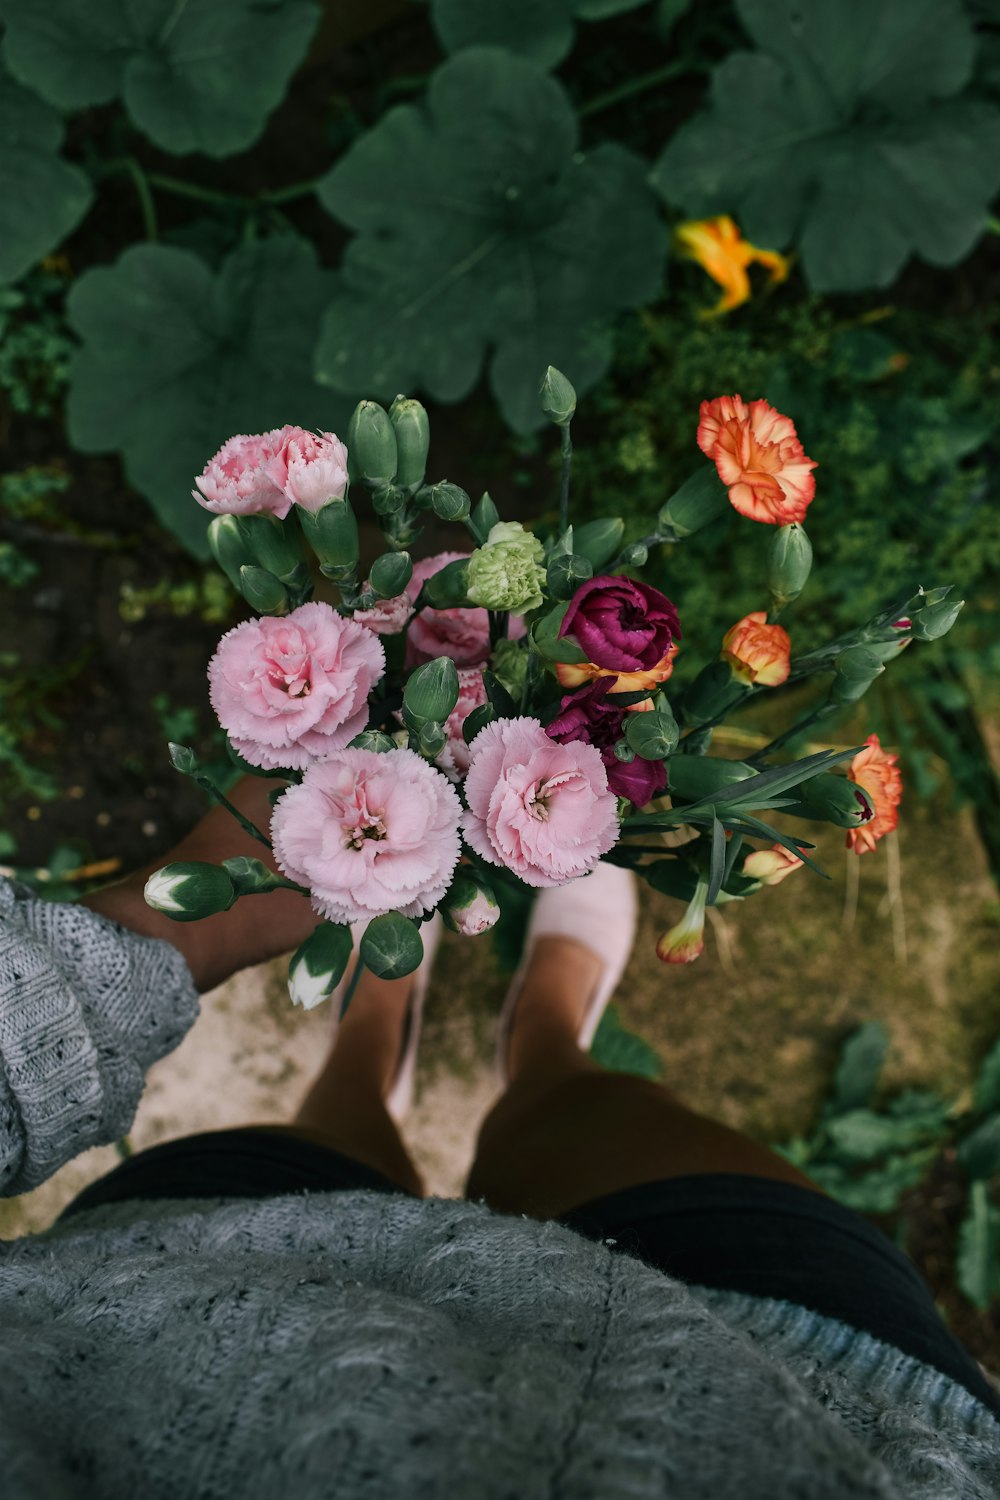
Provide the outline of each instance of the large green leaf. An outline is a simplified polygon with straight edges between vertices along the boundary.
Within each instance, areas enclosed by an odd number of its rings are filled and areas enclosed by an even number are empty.
[[[985,1114],[1000,1108],[1000,1041],[997,1041],[984,1058],[975,1085],[974,1106],[977,1113]]]
[[[312,334],[329,294],[331,275],[319,268],[311,244],[295,237],[281,237],[242,247],[227,258],[216,275],[191,252],[146,244],[128,249],[114,266],[92,270],[82,275],[68,299],[70,320],[84,342],[71,365],[68,416],[71,442],[84,451],[121,450],[129,480],[148,497],[161,521],[198,557],[207,557],[207,513],[190,497],[194,477],[226,438],[235,433],[267,430],[287,422],[344,430],[349,410],[316,385],[311,375]]]
[[[987,1180],[1000,1172],[1000,1112],[987,1117],[984,1121],[958,1143],[957,1152],[959,1163],[970,1178]]]
[[[432,23],[442,45],[448,53],[474,46],[500,46],[529,57],[544,67],[552,67],[562,61],[572,48],[575,34],[574,19],[591,21],[602,20],[644,4],[647,0],[540,0],[431,0]]]
[[[590,1049],[591,1055],[602,1067],[611,1072],[625,1073],[657,1081],[663,1074],[662,1062],[656,1051],[640,1036],[623,1025],[617,1006],[610,1005],[601,1018]]]
[[[929,1171],[935,1152],[924,1151],[898,1156],[857,1176],[848,1174],[833,1164],[809,1165],[806,1169],[811,1176],[844,1204],[862,1213],[888,1214],[896,1209],[903,1194],[918,1184]]]
[[[870,1105],[888,1050],[888,1036],[883,1025],[876,1020],[862,1025],[850,1036],[845,1044],[836,1070],[833,1093],[828,1106],[829,1114],[838,1115]]]
[[[681,128],[666,148],[653,171],[653,183],[667,200],[696,217],[725,211],[736,215],[749,239],[777,249],[797,241],[810,284],[817,290],[853,290],[890,284],[913,251],[938,266],[955,264],[983,231],[987,206],[1000,183],[1000,111],[985,102],[955,97],[969,79],[974,53],[973,31],[958,0],[787,0],[736,0],[739,17],[760,51],[731,53],[715,72],[708,109]]]
[[[830,1139],[839,1155],[850,1161],[867,1161],[920,1144],[939,1131],[941,1127],[939,1120],[919,1120],[895,1119],[861,1107],[830,1119],[825,1125]]]
[[[290,77],[303,58],[321,12],[310,0],[101,0],[101,4],[80,4],[78,0],[0,0],[0,16],[6,23],[5,52],[11,71],[56,106],[75,109],[122,98],[134,123],[156,143],[175,155],[201,151],[220,158],[251,146],[284,94]]]
[[[348,151],[321,184],[318,194],[328,211],[358,233],[345,253],[339,287],[326,316],[317,356],[318,376],[345,393],[385,396],[419,387],[441,401],[457,401],[471,391],[491,350],[491,382],[506,419],[520,432],[543,424],[537,391],[546,366],[554,363],[581,391],[594,383],[609,363],[611,314],[654,297],[661,282],[666,237],[639,158],[609,143],[584,156],[578,153],[576,118],[563,89],[534,64],[495,48],[466,50],[442,66],[431,80],[425,105],[395,107]]]
[[[60,159],[57,154],[63,138],[62,122],[55,111],[0,70],[0,281],[15,281],[74,229],[89,208],[93,196],[90,182],[83,172]]]
[[[956,1266],[958,1286],[974,1305],[983,1310],[988,1309],[1000,1289],[1000,1212],[990,1199],[987,1185],[983,1180],[972,1183],[968,1210],[959,1230]]]

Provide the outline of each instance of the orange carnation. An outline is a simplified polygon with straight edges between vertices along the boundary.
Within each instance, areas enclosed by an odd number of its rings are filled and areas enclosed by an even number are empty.
[[[704,310],[700,316],[715,316],[729,311],[749,299],[751,290],[747,267],[755,262],[767,267],[772,281],[779,282],[787,278],[790,262],[778,252],[761,250],[743,238],[737,225],[728,215],[713,218],[682,223],[675,229],[675,247],[679,253],[699,263],[710,277],[723,288],[723,296],[715,306]]]
[[[573,689],[587,682],[603,677],[615,679],[608,690],[609,694],[627,693],[652,690],[671,676],[678,646],[672,642],[666,653],[655,666],[646,670],[618,673],[613,670],[600,667],[593,663],[555,663],[555,673],[558,681],[564,688]]]
[[[735,678],[744,683],[765,686],[779,686],[787,680],[790,670],[790,639],[787,632],[779,624],[766,624],[767,617],[765,611],[754,611],[732,626],[723,639],[721,657],[728,662]]]
[[[817,465],[805,455],[793,422],[761,399],[745,404],[738,394],[701,402],[697,439],[700,449],[715,462],[720,478],[728,488],[730,501],[741,514],[760,522],[779,525],[803,521],[816,489],[812,471]]]
[[[899,756],[882,751],[877,734],[871,734],[866,741],[867,748],[854,757],[847,773],[848,777],[862,787],[874,809],[874,816],[860,827],[847,831],[846,846],[858,855],[874,850],[878,841],[898,826],[898,808],[902,794],[902,777],[897,765]]]

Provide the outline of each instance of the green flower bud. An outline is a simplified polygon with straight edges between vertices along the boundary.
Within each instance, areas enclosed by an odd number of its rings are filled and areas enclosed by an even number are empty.
[[[427,760],[434,761],[444,749],[447,743],[447,732],[441,723],[430,721],[420,726],[416,736],[418,753]]]
[[[149,877],[144,888],[144,899],[151,908],[177,921],[193,921],[228,910],[237,900],[237,892],[228,872],[219,866],[206,862],[192,861],[167,864]]]
[[[700,755],[683,754],[672,756],[668,769],[668,787],[670,794],[689,802],[702,801],[727,790],[736,783],[755,774],[753,767],[742,762]]]
[[[264,568],[243,565],[240,569],[240,589],[247,602],[261,615],[281,615],[287,613],[289,605],[288,593],[284,586],[274,575]]]
[[[371,401],[360,401],[350,420],[346,439],[350,478],[359,478],[373,488],[389,486],[395,480],[397,465],[397,444],[393,425],[387,413],[378,403]]]
[[[374,492],[372,498],[372,505],[375,513],[381,517],[393,517],[401,514],[405,507],[407,498],[407,491],[397,485],[389,485]]]
[[[468,559],[459,559],[445,566],[425,581],[422,591],[427,602],[435,609],[441,609],[468,606],[469,602],[467,590],[468,568]]]
[[[235,856],[222,860],[222,866],[230,876],[238,896],[268,893],[273,890],[287,887],[289,883],[283,876],[272,871],[260,859],[247,856]],[[286,788],[276,789],[278,798],[282,795]]]
[[[289,992],[293,1003],[309,1011],[330,996],[343,977],[353,949],[352,933],[348,926],[324,922],[317,926],[294,954],[289,964],[288,979]]]
[[[864,646],[857,645],[847,649],[836,660],[834,667],[834,676],[829,695],[829,701],[833,704],[844,706],[858,701],[867,691],[877,676],[884,672],[885,668],[876,654]]]
[[[593,576],[593,566],[587,558],[578,553],[561,553],[550,558],[546,574],[547,584],[550,595],[558,600],[570,600],[580,584]]]
[[[544,550],[541,543],[518,522],[499,522],[491,528],[484,545],[473,552],[468,562],[468,597],[474,604],[491,609],[504,610],[520,615],[539,607],[543,601],[542,589],[546,576],[543,564]]]
[[[540,389],[540,399],[543,412],[554,424],[568,427],[576,410],[577,400],[575,389],[565,375],[551,365],[546,370]]]
[[[499,918],[500,910],[493,888],[486,882],[461,870],[455,877],[450,888],[439,909],[446,926],[451,930],[465,936],[477,936],[493,927]]]
[[[689,477],[659,511],[657,529],[667,540],[679,540],[695,532],[724,514],[729,504],[728,491],[722,483],[714,466],[704,465]]]
[[[624,532],[624,522],[621,518],[615,517],[595,520],[576,527],[574,533],[574,551],[587,558],[595,569],[600,567],[616,555],[620,548]]]
[[[368,580],[370,587],[377,597],[383,599],[395,598],[403,592],[412,575],[412,560],[407,552],[391,552],[383,554],[374,561]]]
[[[679,738],[679,728],[669,705],[645,711],[636,711],[626,714],[623,723],[625,738],[628,745],[641,758],[654,761],[663,760],[672,754],[677,746]]]
[[[208,527],[207,538],[214,558],[234,587],[240,589],[240,569],[244,564],[255,562],[255,553],[251,545],[246,519],[228,513],[214,516]]]
[[[331,500],[314,513],[300,507],[298,517],[303,533],[316,556],[325,567],[348,569],[356,567],[359,560],[360,550],[357,523],[349,499]]]
[[[768,584],[771,595],[772,610],[778,611],[798,597],[805,585],[811,570],[813,553],[811,544],[803,527],[796,522],[777,528],[770,547],[768,561]]]
[[[470,528],[478,544],[484,544],[490,531],[499,522],[499,513],[488,492],[484,493],[474,509],[470,518]]]
[[[284,583],[288,583],[296,573],[305,557],[299,534],[291,521],[282,521],[271,515],[253,515],[245,518],[249,540],[253,553],[253,560]]]
[[[801,783],[787,795],[795,800],[781,811],[790,815],[831,822],[839,827],[852,828],[860,826],[873,817],[873,809],[869,798],[863,787],[845,776],[822,772]]]
[[[912,638],[924,641],[931,641],[940,638],[950,630],[964,604],[964,599],[952,602],[942,598],[939,602],[930,604],[916,612],[912,620]]]
[[[199,757],[192,748],[173,742],[168,742],[168,752],[173,768],[183,774],[188,775],[194,774],[200,767]]]
[[[441,481],[429,487],[428,494],[430,506],[439,518],[446,521],[459,522],[467,520],[471,513],[471,500],[467,493],[458,486],[446,481]]]
[[[624,566],[640,568],[644,566],[648,559],[648,548],[641,543],[635,542],[626,546],[621,555],[621,565]]]
[[[375,918],[369,923],[361,940],[359,951],[361,959],[369,970],[380,978],[391,979],[403,977],[418,968],[423,957],[423,942],[414,923],[397,912],[391,912]]]
[[[524,692],[528,669],[529,653],[525,644],[504,637],[497,641],[491,653],[490,664],[494,674],[515,701],[520,702]]]
[[[614,743],[613,749],[617,760],[625,764],[630,764],[636,759],[637,753],[628,743],[627,739],[621,738]]]
[[[353,738],[348,744],[348,748],[363,749],[378,753],[386,753],[397,747],[392,737],[381,731],[368,729]]]
[[[403,694],[403,706],[417,732],[427,722],[444,723],[457,705],[459,693],[458,675],[454,661],[447,657],[442,656],[415,668],[408,678]]]
[[[429,420],[425,409],[419,401],[397,395],[389,410],[389,418],[395,434],[397,452],[395,478],[397,484],[412,491],[418,488],[423,481],[429,447]]]

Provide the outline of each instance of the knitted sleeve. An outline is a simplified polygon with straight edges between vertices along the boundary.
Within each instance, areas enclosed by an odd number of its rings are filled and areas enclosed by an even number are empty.
[[[149,1065],[177,1046],[198,1015],[198,994],[183,955],[167,941],[137,935],[83,906],[41,901],[25,886],[0,877],[0,1196],[12,1196],[37,1186],[70,1159],[93,1145],[110,1143],[126,1133],[134,1117]]]

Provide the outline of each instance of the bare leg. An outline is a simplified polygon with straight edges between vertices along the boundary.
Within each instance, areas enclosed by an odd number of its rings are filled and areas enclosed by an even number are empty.
[[[379,1170],[410,1193],[423,1197],[423,1182],[383,1101],[395,1077],[402,1049],[405,1016],[414,976],[387,982],[366,972],[360,981],[350,1009],[341,1024],[323,1068],[302,1103],[289,1131],[305,1135]]]
[[[497,1210],[549,1219],[602,1195],[645,1182],[697,1173],[736,1173],[777,1179],[822,1191],[791,1164],[745,1135],[686,1108],[666,1087],[634,1077],[606,1072],[576,1045],[576,1035],[601,968],[598,959],[587,948],[565,938],[539,938],[513,1020],[509,1052],[510,1085],[483,1123],[467,1185],[467,1197],[484,1199]]]

